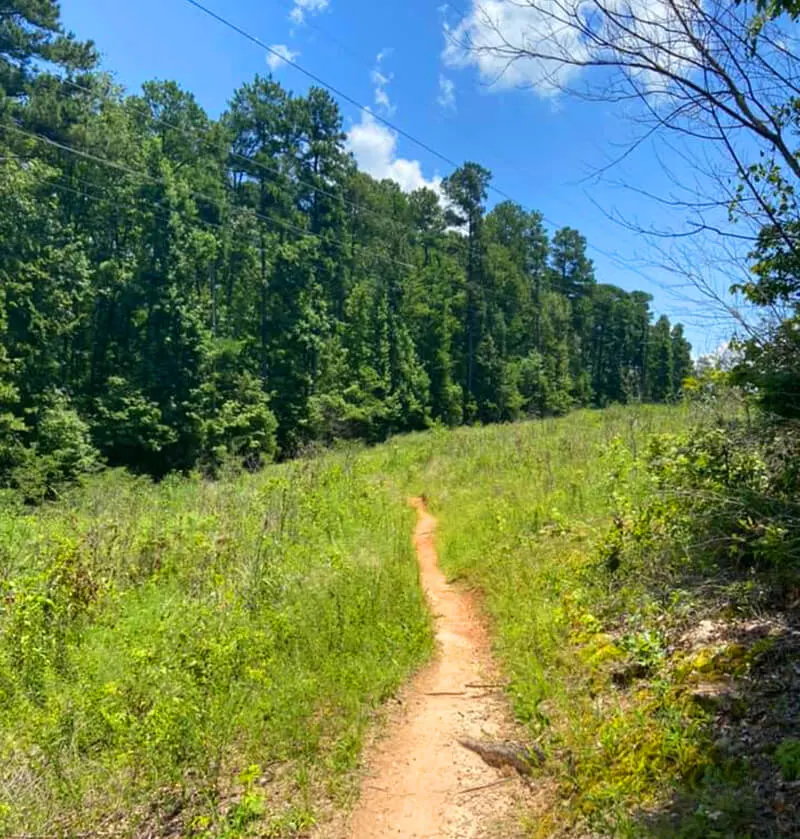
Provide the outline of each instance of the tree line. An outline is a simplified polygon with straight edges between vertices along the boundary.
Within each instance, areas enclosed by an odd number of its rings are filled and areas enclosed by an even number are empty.
[[[95,46],[64,33],[56,0],[16,0],[0,18],[0,485],[47,484],[103,461],[156,475],[199,466],[213,471],[231,455],[251,465],[294,454],[308,444],[352,437],[372,441],[430,425],[504,421],[635,399],[665,401],[676,398],[693,364],[683,330],[663,316],[653,322],[649,295],[598,281],[583,235],[568,226],[549,236],[541,215],[509,201],[487,208],[491,172],[469,162],[444,179],[440,192],[423,188],[411,193],[359,171],[346,147],[340,108],[323,88],[296,97],[271,77],[258,77],[233,92],[225,114],[212,120],[191,94],[172,82],[148,82],[133,96],[98,71]]]

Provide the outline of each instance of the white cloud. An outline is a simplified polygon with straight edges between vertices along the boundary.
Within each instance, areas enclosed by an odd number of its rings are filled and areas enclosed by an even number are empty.
[[[585,30],[590,30],[619,51],[629,49],[643,50],[647,56],[675,70],[685,70],[694,48],[681,29],[675,9],[675,0],[605,0],[602,6],[612,14],[604,14],[589,0],[561,0],[556,4],[549,0],[472,0],[470,11],[454,28],[444,23],[445,47],[442,58],[446,65],[455,68],[476,67],[483,81],[498,89],[525,87],[544,97],[553,96],[581,75],[583,69],[575,64],[608,56],[609,49],[602,50],[590,43]],[[648,70],[638,71],[638,80],[652,91],[662,89],[664,84],[660,76]],[[677,0],[687,8],[680,13],[689,15],[693,0]],[[520,50],[529,55],[520,57]]]
[[[269,52],[266,59],[269,69],[274,72],[286,62],[295,60],[300,54],[291,50],[285,44],[275,44],[270,46],[273,52]]]
[[[377,121],[373,114],[365,111],[360,122],[353,127],[347,136],[347,147],[353,153],[360,169],[377,179],[392,179],[407,193],[426,186],[441,195],[441,178],[436,176],[430,180],[425,178],[419,161],[397,157],[397,134]]]
[[[456,105],[455,98],[455,82],[441,74],[439,80],[439,94],[436,101],[445,109],[450,110],[454,110]]]
[[[376,106],[385,112],[386,115],[391,116],[396,112],[396,107],[392,105],[389,97],[387,88],[392,78],[391,76],[386,76],[374,69],[371,74],[371,78],[375,88],[374,98]]]
[[[375,105],[387,116],[393,116],[396,111],[396,107],[392,104],[388,94],[388,86],[394,78],[393,75],[387,75],[381,70],[382,62],[394,51],[390,48],[385,48],[376,56],[376,66],[371,72],[371,80],[374,86],[374,97]]]
[[[329,0],[294,0],[294,6],[289,15],[290,19],[298,25],[304,23],[306,16],[318,14],[327,9],[329,5]]]
[[[568,50],[577,60],[589,55],[573,30],[558,25],[550,16],[531,6],[511,0],[479,0],[454,29],[444,24],[446,43],[443,58],[446,65],[455,68],[476,66],[483,80],[494,84],[495,88],[507,88],[532,85],[540,95],[552,95],[577,72],[574,68],[561,65],[556,62],[533,58],[511,62],[501,54],[507,42],[521,46],[553,44],[555,48]]]

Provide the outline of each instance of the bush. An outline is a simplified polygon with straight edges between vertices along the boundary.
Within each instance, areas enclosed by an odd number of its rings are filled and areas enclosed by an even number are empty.
[[[93,433],[101,452],[114,465],[122,465],[137,470],[158,472],[163,470],[159,454],[166,447],[177,442],[177,433],[164,423],[160,408],[141,391],[122,377],[113,376],[108,379],[105,395],[96,400]]]
[[[17,404],[17,392],[13,386],[0,382],[0,486],[5,486],[9,483],[11,471],[20,463],[24,455],[23,436],[26,429],[23,421],[12,410]]]
[[[637,478],[642,484],[634,495],[624,487],[620,497],[629,496],[608,532],[602,553],[610,570],[615,571],[623,565],[666,577],[686,571],[716,572],[735,575],[758,570],[769,572],[775,595],[786,589],[800,566],[800,532],[793,500],[784,490],[786,464],[772,457],[763,426],[755,427],[734,421],[724,426],[700,429],[677,435],[661,435],[651,438],[644,459],[645,471]],[[660,563],[652,563],[653,556],[660,556]],[[632,497],[644,499],[634,504]]]
[[[39,458],[46,461],[55,480],[74,480],[82,474],[94,471],[98,466],[99,454],[92,444],[89,426],[70,405],[67,398],[59,395],[53,398],[52,404],[43,411],[37,430],[35,447]]]
[[[273,460],[277,450],[276,439],[277,421],[269,406],[269,398],[263,391],[259,381],[251,374],[245,372],[232,377],[225,387],[221,387],[219,382],[213,382],[201,390],[202,409],[203,413],[200,423],[200,436],[203,451],[201,461],[215,474],[222,464],[231,460],[251,469]]]
[[[82,475],[95,471],[100,465],[99,454],[92,444],[89,426],[71,406],[67,396],[55,394],[48,398],[49,405],[42,410],[34,427],[30,430],[19,420],[5,424],[11,433],[7,435],[5,446],[0,443],[0,477],[4,476],[3,483],[20,491],[25,500],[37,502],[53,496],[60,485],[78,480]],[[28,446],[22,443],[27,438]]]

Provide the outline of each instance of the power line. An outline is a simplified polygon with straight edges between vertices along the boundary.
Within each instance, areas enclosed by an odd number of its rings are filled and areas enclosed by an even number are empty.
[[[459,164],[449,157],[382,116],[305,68],[293,59],[289,59],[259,38],[196,0],[185,1],[242,37],[277,57],[332,93],[381,122],[400,135],[454,168],[459,168]],[[604,256],[619,268],[636,274],[648,282],[654,281],[640,270],[623,262],[619,256],[609,252],[592,243],[586,243],[589,248]],[[359,205],[340,196],[335,196],[313,185],[301,181],[318,193],[343,201],[352,207],[363,211]],[[510,194],[491,183],[488,189],[495,194],[524,208],[523,204],[515,200]],[[306,235],[318,236],[295,226],[256,214],[269,223],[287,226]],[[236,157],[266,170],[274,172],[278,171],[242,155],[231,153]],[[540,212],[536,211],[545,222],[556,230],[561,226]],[[383,259],[393,262],[407,268],[414,267],[382,255]],[[154,117],[155,121],[160,121],[176,130],[186,132],[180,128]],[[73,82],[69,83],[88,92],[92,91]],[[385,219],[379,213],[369,210],[373,216]],[[461,10],[462,20],[467,15]],[[210,200],[206,195],[204,200]]]
[[[394,131],[454,168],[460,166],[456,162],[379,114],[315,74],[302,66],[293,59],[289,59],[256,36],[195,0],[185,0],[191,5],[247,40],[279,58],[285,63],[297,70],[314,82],[360,110],[381,122]]]
[[[116,206],[120,206],[118,196],[112,196],[110,188],[75,177],[76,182],[90,189],[97,190],[106,195],[96,195],[80,191],[72,186],[59,181],[54,181],[33,175],[33,179],[42,186],[54,188],[77,197],[99,203],[112,200]],[[146,202],[152,211],[153,206],[161,209],[161,213],[154,213],[161,218],[167,221],[173,215],[177,215],[192,225],[200,225],[223,231],[227,228],[224,224],[203,219],[194,216],[190,217],[184,212],[173,207],[169,207],[162,202],[153,203],[148,199],[142,197],[132,196],[122,205],[133,208],[140,206],[132,202]],[[8,152],[6,156],[23,163],[28,161],[27,159]],[[253,241],[250,246],[261,252],[260,244]]]
[[[128,167],[115,161],[87,152],[80,150],[37,133],[25,130],[13,125],[4,125],[3,128],[40,141],[71,154],[107,166],[135,177],[139,177],[164,186],[169,186],[164,180],[148,173]],[[322,241],[322,237],[318,234],[283,220],[278,220],[248,208],[252,215],[268,224],[290,230],[303,236],[310,237]],[[415,266],[376,251],[364,250],[373,253],[382,260],[399,266],[408,270],[415,270]],[[224,206],[220,199],[195,190],[189,190],[192,197],[220,206]],[[230,210],[240,212],[244,209],[230,204]]]
[[[395,221],[380,213],[349,199],[342,195],[337,195],[313,184],[307,180],[297,177],[296,182],[305,186],[315,193],[342,203],[350,208],[394,225]],[[247,163],[262,171],[281,176],[285,174],[278,168],[228,149],[227,153],[233,158]],[[206,138],[199,137],[185,128],[160,117],[150,114],[150,118],[155,122],[180,133],[186,137],[195,137],[209,147],[213,146],[212,142]],[[90,95],[104,102],[104,94],[69,79],[63,79],[65,83],[74,88]],[[301,163],[297,158],[291,158],[294,163]]]
[[[297,70],[311,80],[378,121],[424,150],[455,169],[459,169],[459,164],[449,157],[400,127],[390,120],[376,113],[370,108],[326,81],[294,60],[287,58],[255,35],[204,5],[198,0],[184,0],[189,4],[232,31],[271,54],[280,58],[285,63]],[[637,274],[648,282],[652,282],[651,278],[638,269],[624,263],[618,255],[609,252],[592,243],[587,243],[587,247],[602,255],[624,270]],[[533,208],[527,207],[501,188],[490,184],[489,190],[504,199],[515,203],[529,211],[534,211]],[[555,229],[559,229],[561,225],[536,210],[544,221]],[[467,15],[462,13],[462,19]]]
[[[204,5],[197,0],[186,0],[186,2],[247,40],[281,59],[285,63],[297,70],[316,83],[373,118],[381,122],[395,132],[455,169],[461,166],[449,156],[441,152],[388,119],[326,81],[294,60],[285,57],[278,51],[250,32]],[[505,199],[520,204],[511,195],[498,187],[490,185],[489,190]],[[558,226],[546,219],[549,223]]]
[[[352,58],[370,69],[374,69],[375,62],[368,59],[327,30],[318,25],[310,16],[306,16],[299,26],[307,26],[314,29],[334,43]],[[288,9],[292,9],[296,8],[295,4],[290,0],[279,0]]]
[[[110,160],[101,156],[80,150],[42,135],[10,125],[5,125],[1,128],[9,129],[23,135],[46,143],[54,147],[90,161],[113,168],[135,177],[145,179],[165,187],[165,181],[155,176]],[[231,211],[249,213],[256,218],[269,224],[291,230],[301,235],[323,240],[321,236],[310,231],[287,222],[266,216],[250,208],[237,207],[233,205],[223,205],[220,199],[192,190],[191,195],[218,206],[228,207]],[[155,205],[163,210],[163,218],[168,219],[171,214],[175,213],[191,223],[199,224],[225,231],[225,225],[194,217],[190,218],[177,209],[159,202]],[[365,252],[374,254],[377,258],[408,270],[417,270],[415,266],[368,248],[362,248]],[[37,179],[41,184],[46,184],[83,198],[99,202],[102,198],[78,191],[65,185]],[[664,287],[638,269],[624,264],[621,267],[634,273],[663,289]],[[618,257],[601,250],[595,246],[594,248],[619,265]],[[83,182],[91,188],[108,192],[107,188],[88,182]],[[250,245],[261,252],[261,247],[252,241]],[[542,215],[543,220],[550,222]],[[20,160],[18,156],[10,154]]]

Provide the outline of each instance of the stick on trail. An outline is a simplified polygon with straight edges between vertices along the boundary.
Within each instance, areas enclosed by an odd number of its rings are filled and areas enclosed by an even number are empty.
[[[368,775],[349,829],[349,839],[409,839],[426,835],[448,839],[485,839],[499,820],[508,817],[519,790],[518,783],[499,783],[502,774],[458,743],[461,738],[501,740],[509,724],[508,712],[501,693],[469,696],[470,702],[464,702],[467,685],[497,684],[497,669],[492,659],[486,629],[470,594],[447,580],[439,567],[434,540],[436,521],[428,512],[423,497],[410,500],[418,515],[414,538],[423,588],[436,623],[437,653],[434,660],[408,685],[401,710],[368,760]],[[468,796],[463,792],[481,789],[482,795]]]

